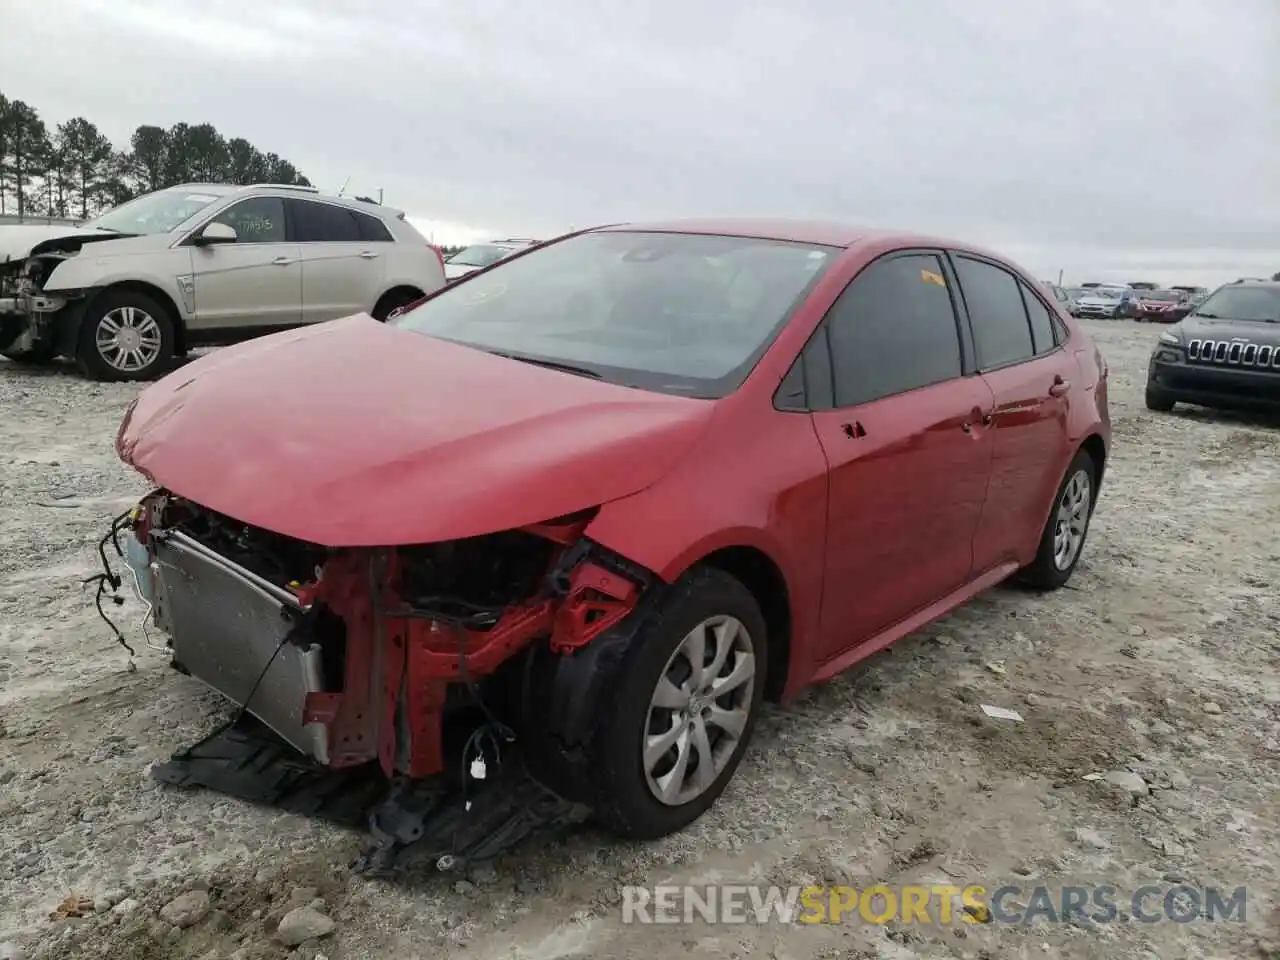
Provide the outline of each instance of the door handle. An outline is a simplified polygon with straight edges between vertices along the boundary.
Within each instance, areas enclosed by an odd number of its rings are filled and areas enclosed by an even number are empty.
[[[1055,397],[1060,397],[1066,394],[1069,390],[1071,386],[1071,382],[1058,375],[1057,375],[1049,389],[1050,396]]]
[[[866,436],[866,431],[862,424],[857,421],[841,424],[842,431],[848,439],[858,439]]]
[[[379,255],[377,251],[365,250],[359,253],[359,257],[366,259],[371,259],[375,258]]]
[[[984,427],[990,426],[993,421],[993,416],[991,412],[983,411],[980,407],[975,407],[971,412],[970,417],[961,423],[961,429],[967,433],[971,433],[975,425],[975,423]]]
[[[290,265],[297,262],[297,258],[290,258],[281,256],[276,258],[272,261],[273,265],[281,266]]]

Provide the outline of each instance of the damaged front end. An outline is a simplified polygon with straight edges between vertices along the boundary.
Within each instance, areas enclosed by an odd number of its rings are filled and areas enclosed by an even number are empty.
[[[560,658],[580,650],[627,619],[651,585],[650,576],[583,537],[591,511],[505,532],[434,544],[377,548],[328,548],[254,528],[163,490],[149,495],[119,526],[116,548],[128,563],[152,622],[164,633],[173,666],[215,689],[238,707],[231,723],[152,770],[155,777],[171,784],[208,787],[246,799],[353,824],[365,821],[378,841],[362,860],[366,868],[384,868],[426,855],[443,868],[496,855],[536,828],[581,817],[584,811],[532,776],[527,746],[538,742],[529,678],[547,675],[533,661]],[[104,576],[113,587],[120,582],[108,565]]]
[[[52,357],[58,341],[57,317],[73,302],[64,296],[44,293],[43,286],[55,267],[74,253],[54,250],[20,259],[0,262],[0,352],[16,358],[43,354]]]

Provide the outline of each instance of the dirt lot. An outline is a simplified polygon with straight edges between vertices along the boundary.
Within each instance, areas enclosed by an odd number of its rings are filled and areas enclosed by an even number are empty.
[[[134,388],[88,384],[67,370],[33,373],[0,363],[0,958],[162,958],[510,958],[702,956],[796,958],[1277,958],[1280,951],[1280,424],[1197,412],[1151,415],[1140,394],[1154,328],[1122,322],[1092,325],[1113,369],[1114,452],[1085,560],[1070,588],[1045,598],[1000,588],[796,704],[768,712],[738,778],[712,813],[682,835],[649,846],[619,845],[589,831],[523,850],[463,881],[434,874],[400,886],[350,877],[345,865],[359,839],[338,830],[219,797],[160,788],[146,777],[147,764],[211,729],[220,705],[143,645],[136,602],[114,610],[138,649],[136,672],[94,612],[80,579],[95,572],[94,545],[106,522],[145,489],[112,455],[113,433]],[[712,882],[1020,885],[1113,884],[1121,904],[1144,883],[1248,888],[1247,922],[890,925],[622,925],[619,885]],[[284,908],[317,899],[337,928],[291,953],[271,937]],[[48,919],[67,896],[90,898],[97,910],[80,919]],[[1114,771],[1137,773],[1136,793],[1083,776]],[[1016,708],[1026,723],[984,719],[980,703]]]

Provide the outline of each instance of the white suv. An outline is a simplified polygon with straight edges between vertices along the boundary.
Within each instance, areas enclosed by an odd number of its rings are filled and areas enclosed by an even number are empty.
[[[195,346],[232,343],[265,333],[365,312],[379,319],[445,285],[442,255],[398,211],[369,202],[320,194],[315,188],[264,184],[249,186],[188,184],[144,195],[79,226],[0,226],[0,353],[18,362],[46,362],[61,354],[75,358],[86,375],[102,380],[145,380],[166,371],[173,357]]]

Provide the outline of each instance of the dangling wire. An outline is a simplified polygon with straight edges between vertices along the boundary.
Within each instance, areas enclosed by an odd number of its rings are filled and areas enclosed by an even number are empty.
[[[130,655],[130,670],[135,669],[133,662],[136,653],[119,629],[107,614],[103,606],[103,599],[108,597],[115,606],[122,606],[125,599],[118,594],[123,582],[119,575],[114,572],[106,551],[109,542],[120,559],[124,560],[124,552],[119,541],[119,533],[133,517],[135,508],[131,508],[113,519],[108,531],[98,543],[97,550],[104,571],[81,580],[83,585],[96,584],[94,603],[99,615],[112,631],[117,641]]]

